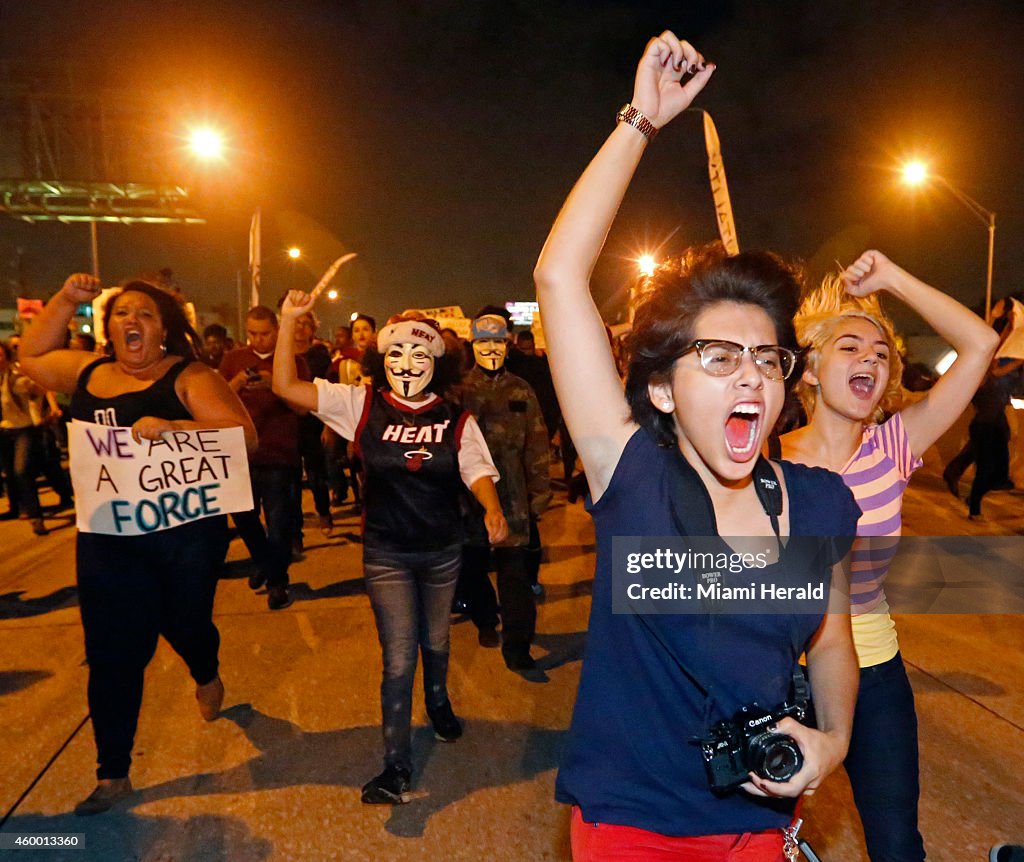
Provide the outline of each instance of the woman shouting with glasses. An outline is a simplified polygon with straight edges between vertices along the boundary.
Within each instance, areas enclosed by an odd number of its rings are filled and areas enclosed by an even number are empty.
[[[761,448],[783,404],[796,364],[792,321],[800,293],[794,271],[773,254],[755,251],[728,257],[720,247],[698,248],[660,266],[634,319],[624,393],[589,285],[590,275],[637,165],[658,131],[684,110],[711,79],[714,69],[694,47],[667,31],[649,42],[637,69],[632,101],[619,111],[615,128],[576,184],[552,229],[534,272],[552,372],[567,425],[586,469],[597,536],[597,565],[588,639],[576,705],[555,795],[573,806],[571,835],[574,859],[780,860],[797,795],[813,791],[846,754],[857,681],[845,594],[825,612],[752,615],[613,613],[613,537],[755,536],[775,552],[774,567],[786,557],[780,540],[789,536],[840,537],[853,535],[859,510],[839,477],[826,471],[760,460]],[[784,717],[776,726],[799,746],[803,766],[784,782],[754,774],[731,792],[713,793],[700,747],[689,743],[752,702],[771,710],[785,701],[802,650],[806,651],[817,713],[816,729]],[[818,563],[827,585],[843,543],[828,539],[832,554]],[[779,496],[761,495],[755,476]]]

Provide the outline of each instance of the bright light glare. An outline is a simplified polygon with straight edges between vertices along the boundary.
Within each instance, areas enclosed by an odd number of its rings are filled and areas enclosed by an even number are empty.
[[[203,159],[217,159],[222,157],[224,152],[224,138],[218,131],[208,127],[194,129],[190,134],[189,145],[194,154]]]
[[[360,313],[356,312],[352,312],[350,316],[350,322],[354,323],[357,319]]]
[[[293,246],[288,249],[287,254],[291,259],[295,260],[300,258],[302,253],[300,249]]]
[[[653,256],[645,254],[638,258],[637,263],[640,274],[646,277],[650,277],[654,274],[657,264]]]
[[[1015,409],[1020,410],[1024,410],[1024,399],[1020,398],[1011,397],[1010,402],[1011,406]]]
[[[80,332],[87,334],[91,332],[91,326],[88,324],[82,324],[80,328]]]
[[[902,170],[902,175],[903,181],[906,185],[913,186],[922,185],[928,178],[929,172],[926,164],[919,160],[914,160],[905,164]]]
[[[336,300],[338,297],[338,290],[334,289],[329,290],[327,295],[329,300]]]
[[[942,375],[945,374],[957,358],[958,355],[956,351],[951,349],[942,356],[936,363],[935,368],[938,374]]]

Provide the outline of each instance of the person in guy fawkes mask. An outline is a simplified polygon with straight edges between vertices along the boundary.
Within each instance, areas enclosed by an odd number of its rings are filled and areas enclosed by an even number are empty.
[[[491,314],[476,318],[472,324],[472,345],[476,364],[463,380],[463,406],[476,418],[503,480],[496,486],[509,527],[509,537],[492,551],[501,605],[503,657],[508,668],[518,671],[535,668],[529,649],[535,630],[536,612],[528,559],[531,517],[538,518],[550,502],[548,436],[538,401],[529,384],[504,368],[509,343],[505,318]],[[483,646],[497,646],[498,607],[488,576],[492,552],[486,541],[478,505],[470,515],[476,527],[463,551],[462,589]]]
[[[318,379],[311,383],[300,380],[295,372],[293,335],[296,320],[313,309],[313,296],[293,290],[284,302],[274,370],[273,391],[295,407],[310,410],[344,438],[353,440],[364,467],[363,559],[366,588],[373,609],[383,653],[381,699],[386,768],[362,788],[363,803],[405,803],[412,778],[411,726],[412,691],[418,655],[422,653],[425,707],[439,741],[454,742],[463,733],[448,696],[449,613],[461,562],[462,531],[459,510],[461,486],[466,485],[483,507],[489,541],[500,544],[508,530],[493,483],[499,476],[476,422],[469,414],[440,397],[453,378],[439,329],[432,321],[393,317],[377,336],[377,351],[369,350],[363,365],[373,385],[355,386]]]

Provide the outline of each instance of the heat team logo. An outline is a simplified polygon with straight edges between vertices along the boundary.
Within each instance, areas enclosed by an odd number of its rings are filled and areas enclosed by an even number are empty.
[[[381,437],[382,441],[408,444],[439,443],[443,441],[444,433],[450,424],[450,420],[445,420],[444,422],[421,426],[398,424],[389,424],[384,430]]]
[[[381,437],[382,441],[400,444],[420,444],[417,449],[404,452],[406,469],[411,472],[418,472],[426,462],[432,459],[433,455],[424,444],[429,443],[439,443],[443,441],[445,432],[450,424],[450,419],[443,422],[420,426],[397,424],[389,424],[384,430]]]

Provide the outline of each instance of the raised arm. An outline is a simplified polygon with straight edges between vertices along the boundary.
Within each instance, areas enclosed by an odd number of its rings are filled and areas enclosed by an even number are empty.
[[[318,392],[314,383],[299,379],[296,369],[294,342],[295,323],[298,318],[311,311],[315,300],[311,295],[302,291],[292,290],[288,294],[282,306],[280,323],[274,357],[272,388],[276,394],[294,408],[307,411],[317,411],[319,404]]]
[[[847,291],[853,295],[864,296],[883,289],[902,301],[923,318],[958,353],[955,362],[922,399],[900,411],[912,454],[920,456],[956,421],[966,408],[984,377],[998,344],[998,335],[983,320],[954,299],[921,281],[895,264],[880,252],[872,250],[866,252],[843,273]]]
[[[544,246],[534,272],[552,375],[565,421],[582,460],[594,500],[598,499],[606,488],[623,448],[634,430],[601,318],[590,293],[590,278],[612,222],[649,139],[646,134],[626,122],[619,123],[576,184],[562,208]],[[691,45],[667,31],[648,43],[637,69],[632,105],[658,130],[687,107],[709,80],[714,69]]]
[[[74,391],[81,369],[98,358],[94,353],[64,349],[67,336],[67,328],[79,304],[92,302],[101,292],[100,281],[91,275],[76,273],[67,279],[61,289],[48,303],[22,335],[19,351],[20,366],[25,373],[45,388],[68,393]]]

